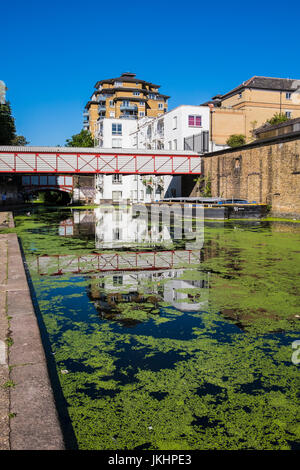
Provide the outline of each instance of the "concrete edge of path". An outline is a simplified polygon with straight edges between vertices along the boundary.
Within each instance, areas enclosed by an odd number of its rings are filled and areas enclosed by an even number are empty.
[[[9,352],[10,379],[14,385],[10,389],[10,415],[14,417],[10,418],[10,450],[64,450],[65,446],[48,372],[46,359],[39,328],[31,297],[18,240],[16,233],[10,233],[8,237],[8,268],[6,289],[7,293],[7,315],[9,319],[10,335],[12,340]]]

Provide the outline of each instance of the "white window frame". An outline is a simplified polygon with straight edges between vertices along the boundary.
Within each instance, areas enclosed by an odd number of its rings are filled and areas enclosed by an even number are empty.
[[[112,175],[112,184],[122,184],[122,174],[118,173],[116,173]]]
[[[116,123],[112,123],[112,135],[122,135],[122,124]],[[115,127],[115,131],[114,129]]]
[[[112,148],[122,148],[122,139],[120,138],[112,138]]]

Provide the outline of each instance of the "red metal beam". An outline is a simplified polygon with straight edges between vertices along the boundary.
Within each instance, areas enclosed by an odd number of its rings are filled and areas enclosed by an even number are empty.
[[[41,174],[45,173],[60,174],[66,173],[71,174],[94,174],[98,173],[107,174],[119,173],[126,174],[155,174],[159,175],[178,174],[201,174],[200,155],[190,154],[143,153],[129,152],[116,154],[116,153],[81,152],[68,150],[61,152],[57,152],[57,147],[52,150],[31,151],[30,149],[18,151],[0,148],[0,173],[11,173],[11,172],[24,174],[37,173]]]

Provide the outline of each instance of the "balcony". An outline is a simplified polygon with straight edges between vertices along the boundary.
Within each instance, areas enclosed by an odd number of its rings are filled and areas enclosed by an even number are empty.
[[[138,112],[138,107],[136,105],[122,104],[120,106],[120,110],[122,111],[124,110]]]
[[[106,111],[106,106],[104,105],[99,105],[98,108],[98,112],[105,111]]]
[[[128,114],[124,113],[120,115],[119,118],[122,119],[137,119],[138,115],[137,117],[137,114]]]

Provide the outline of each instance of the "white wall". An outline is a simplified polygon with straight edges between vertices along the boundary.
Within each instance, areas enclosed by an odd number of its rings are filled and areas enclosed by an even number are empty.
[[[123,119],[105,118],[98,122],[98,136],[99,146],[103,148],[116,148],[117,140],[119,140],[118,144],[120,148],[132,148],[132,140],[131,133],[137,129],[137,119]],[[122,127],[121,135],[117,134],[113,134],[112,128],[112,124],[121,125]]]

